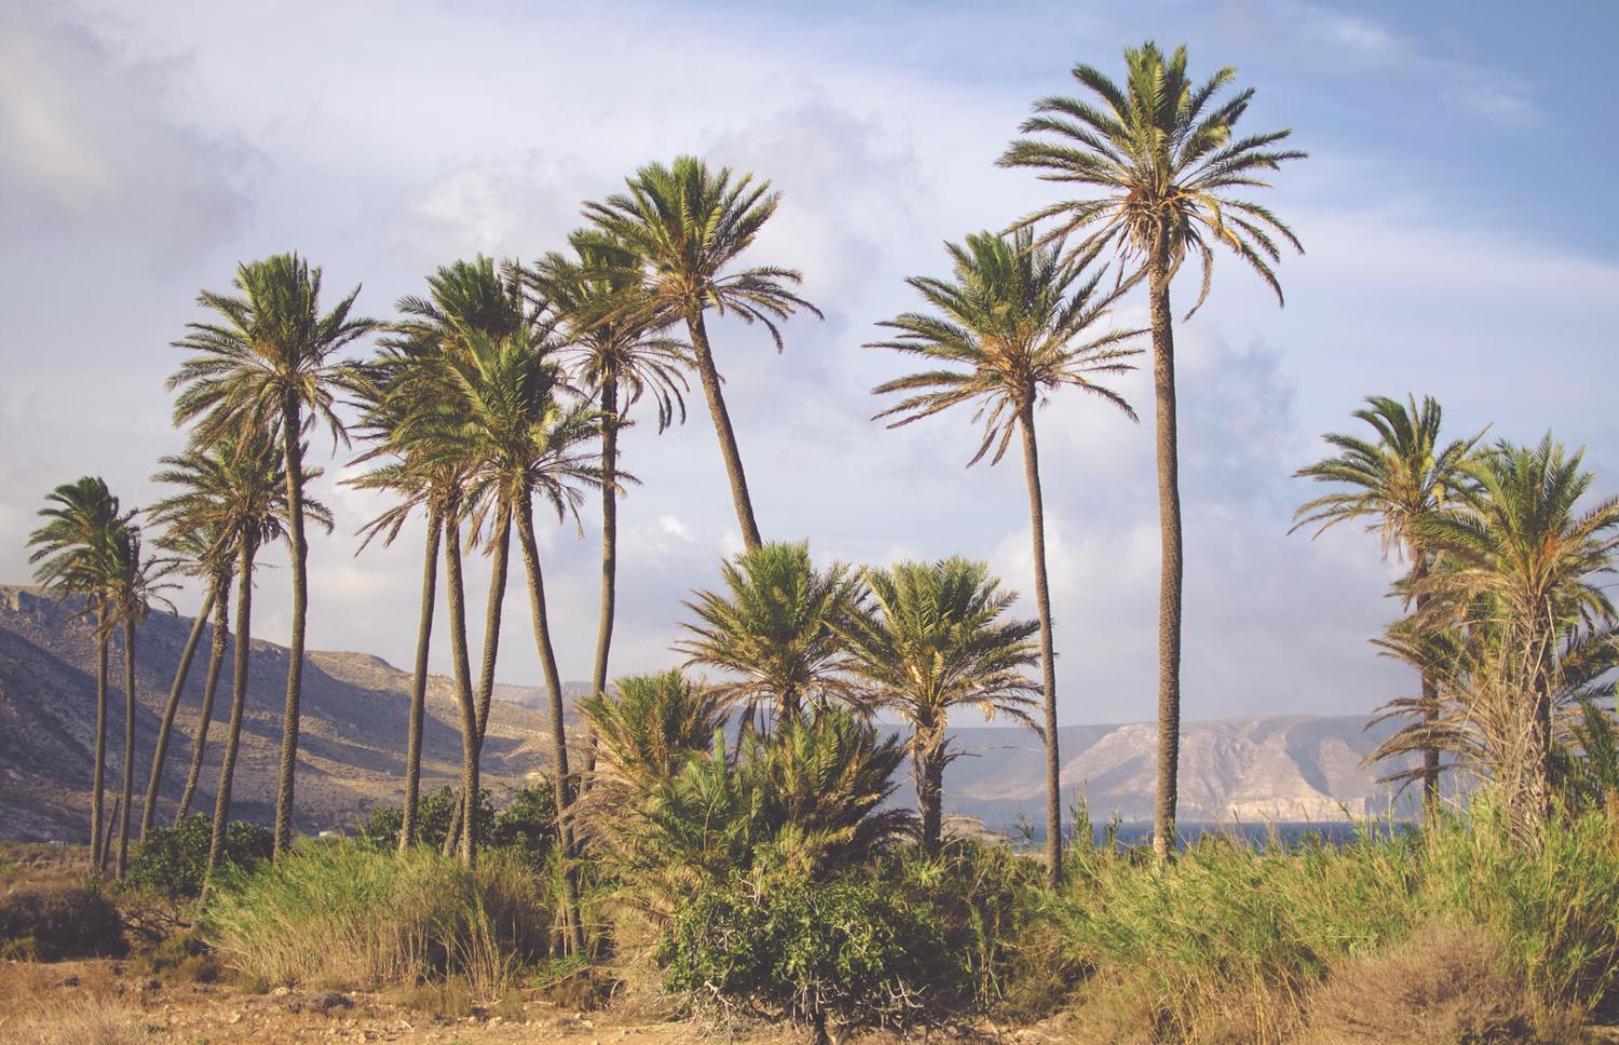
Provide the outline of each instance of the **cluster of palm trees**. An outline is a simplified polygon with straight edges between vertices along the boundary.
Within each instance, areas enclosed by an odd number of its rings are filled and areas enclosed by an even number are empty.
[[[246,686],[255,558],[266,544],[285,539],[291,563],[292,621],[274,835],[278,854],[292,842],[307,596],[308,525],[330,526],[330,516],[309,494],[308,438],[321,428],[336,444],[360,437],[358,487],[387,492],[396,502],[361,531],[364,541],[392,542],[417,512],[426,529],[400,846],[416,841],[428,648],[442,569],[463,746],[462,813],[445,846],[473,862],[478,846],[474,801],[495,676],[511,541],[515,531],[548,698],[563,854],[574,854],[571,810],[582,775],[571,765],[534,511],[538,500],[565,522],[596,489],[602,506],[600,627],[590,687],[598,700],[606,693],[615,607],[617,499],[632,479],[619,462],[618,438],[644,400],[661,429],[684,415],[689,372],[696,372],[713,422],[746,552],[725,570],[730,595],[699,594],[684,649],[693,661],[728,673],[713,691],[770,735],[831,702],[863,712],[879,701],[907,717],[926,846],[937,848],[948,707],[967,702],[1020,714],[1038,696],[1046,748],[1049,867],[1054,883],[1062,869],[1056,686],[1035,411],[1060,387],[1076,388],[1135,417],[1107,379],[1131,368],[1140,332],[1108,326],[1108,311],[1144,282],[1150,301],[1162,528],[1157,851],[1173,846],[1180,703],[1181,539],[1178,501],[1171,282],[1189,256],[1202,267],[1201,306],[1216,245],[1232,251],[1280,293],[1273,267],[1294,235],[1261,205],[1235,195],[1301,153],[1279,148],[1288,131],[1237,136],[1253,91],[1228,92],[1233,70],[1193,82],[1184,48],[1168,54],[1151,43],[1128,51],[1122,86],[1086,64],[1072,70],[1086,96],[1043,99],[999,162],[1077,189],[1077,196],[949,248],[953,276],[910,280],[928,309],[891,318],[879,347],[921,358],[924,369],[874,389],[896,397],[877,415],[896,427],[969,403],[985,427],[973,460],[1000,461],[1017,435],[1028,481],[1037,622],[1005,621],[1010,597],[977,565],[959,559],[876,571],[814,571],[802,547],[763,543],[706,321],[712,314],[762,324],[781,348],[781,323],[799,311],[821,314],[799,294],[796,270],[742,261],[780,202],[768,183],[687,157],[641,168],[620,193],[582,207],[587,225],[569,237],[569,249],[526,264],[480,258],[443,267],[385,323],[355,315],[356,289],[324,309],[321,270],[292,253],[238,266],[233,292],[199,295],[205,313],[175,344],[189,353],[169,382],[190,445],[157,478],[179,490],[149,510],[167,555],[127,568],[123,587],[78,572],[107,540],[91,522],[107,513],[106,532],[137,533],[115,505],[78,504],[91,479],[52,494],[60,514],[36,535],[42,582],[84,595],[102,630],[136,621],[167,571],[182,568],[205,582],[204,606],[185,646],[159,732],[141,827],[150,826],[180,693],[210,613],[214,642],[181,814],[190,808],[228,638],[228,601],[236,588],[232,721],[216,796],[213,858],[221,849]],[[470,550],[492,560],[479,674],[473,677],[462,559]],[[373,358],[345,359],[344,349],[377,334]],[[1041,680],[1023,678],[1036,632]],[[124,816],[128,817],[132,741],[126,746]],[[95,831],[100,832],[101,753],[97,754]]]
[[[1587,741],[1581,729],[1595,700],[1612,696],[1612,670],[1619,665],[1619,615],[1598,581],[1613,570],[1619,546],[1619,498],[1582,504],[1595,477],[1582,466],[1582,451],[1568,452],[1548,435],[1534,446],[1483,442],[1484,433],[1446,443],[1441,438],[1442,407],[1433,399],[1373,397],[1354,415],[1371,429],[1369,436],[1328,434],[1335,455],[1299,471],[1301,476],[1334,485],[1335,490],[1300,507],[1295,528],[1363,521],[1408,567],[1393,589],[1408,610],[1376,642],[1385,653],[1413,666],[1422,678],[1419,694],[1390,701],[1382,714],[1404,724],[1375,750],[1373,759],[1420,755],[1414,766],[1393,773],[1398,780],[1421,781],[1429,805],[1439,800],[1440,774],[1449,769],[1488,783],[1527,830],[1548,818]]]

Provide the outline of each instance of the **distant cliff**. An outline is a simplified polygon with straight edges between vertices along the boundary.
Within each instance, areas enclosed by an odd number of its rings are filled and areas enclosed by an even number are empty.
[[[86,830],[94,718],[95,648],[90,628],[65,606],[31,588],[0,586],[0,837],[76,838]],[[1276,717],[1185,723],[1181,772],[1182,820],[1332,820],[1387,810],[1393,793],[1359,762],[1382,734],[1365,732],[1360,718]],[[307,831],[346,826],[376,803],[397,804],[402,784],[409,674],[372,655],[311,651],[305,672],[298,800],[299,826]],[[999,826],[1043,813],[1043,753],[1033,732],[1012,726],[955,729],[964,756],[951,765],[946,778],[946,809]],[[1150,724],[1065,727],[1060,735],[1065,791],[1084,789],[1093,818],[1150,819],[1154,784],[1154,730]],[[236,816],[268,819],[276,770],[287,654],[283,646],[255,639],[242,750],[238,764]],[[541,690],[501,685],[492,715],[484,762],[485,783],[498,791],[520,786],[542,770],[549,759]],[[156,727],[191,619],[155,612],[138,634],[137,791],[143,794]],[[424,743],[424,787],[436,787],[456,781],[460,758],[459,718],[450,680],[431,679]],[[177,720],[163,791],[166,809],[179,796],[202,690],[210,635],[205,629]],[[202,808],[209,809],[230,703],[230,661],[227,657],[215,705],[203,780]],[[115,639],[109,708],[109,780],[115,780],[123,729],[122,642]],[[897,797],[910,799],[908,779]],[[585,687],[568,684],[570,698]]]

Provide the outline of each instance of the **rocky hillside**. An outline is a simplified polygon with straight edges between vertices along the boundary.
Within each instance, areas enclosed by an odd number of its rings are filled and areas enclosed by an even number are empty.
[[[86,830],[94,716],[94,644],[90,629],[64,606],[30,588],[0,586],[0,838],[76,838]],[[1359,763],[1379,738],[1359,718],[1277,717],[1187,723],[1182,756],[1183,821],[1335,820],[1388,809],[1392,791]],[[312,651],[306,670],[298,798],[299,825],[306,830],[343,827],[375,804],[399,802],[410,675],[372,655]],[[1043,755],[1036,735],[1018,727],[981,727],[956,730],[964,755],[951,766],[945,783],[948,808],[998,827],[1043,815]],[[1073,794],[1083,789],[1094,818],[1150,819],[1153,790],[1154,732],[1150,724],[1068,727],[1061,731],[1064,785]],[[236,790],[238,816],[269,819],[276,771],[287,652],[283,646],[254,641],[248,705]],[[485,782],[498,792],[521,785],[544,767],[549,753],[537,690],[500,686],[484,760]],[[159,715],[191,620],[187,618],[155,613],[138,634],[137,789],[143,791]],[[426,787],[454,782],[459,764],[458,714],[450,681],[436,676],[430,686],[424,752]],[[163,793],[168,804],[179,796],[201,696],[209,636],[206,630],[183,699]],[[230,662],[228,656],[216,703],[203,784],[209,809],[229,704]],[[109,781],[115,781],[123,726],[121,643],[114,642],[109,731]],[[570,683],[570,697],[584,688]]]

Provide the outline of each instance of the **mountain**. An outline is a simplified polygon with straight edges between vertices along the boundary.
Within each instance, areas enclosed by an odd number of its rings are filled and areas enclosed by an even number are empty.
[[[74,619],[73,607],[28,587],[0,586],[0,838],[79,838],[87,829],[94,718],[95,644],[89,623]],[[1388,728],[1366,731],[1360,717],[1271,716],[1185,723],[1181,767],[1183,821],[1325,821],[1386,811],[1393,791],[1360,763]],[[374,655],[310,651],[305,671],[297,812],[300,829],[343,828],[375,805],[400,802],[410,675]],[[946,810],[1000,827],[1043,812],[1043,755],[1037,735],[1015,727],[963,727],[954,731],[962,755],[946,772]],[[1093,818],[1151,819],[1155,727],[1139,724],[1070,726],[1060,731],[1065,791],[1084,792]],[[287,650],[257,638],[252,648],[247,711],[237,772],[235,816],[268,821],[273,811]],[[497,688],[483,763],[483,780],[498,796],[539,778],[550,757],[542,690],[504,685]],[[154,612],[137,635],[137,802],[143,793],[158,722],[191,619]],[[459,779],[459,716],[450,680],[435,675],[430,681],[424,734],[423,787],[437,788]],[[205,627],[172,738],[159,821],[171,816],[189,761],[211,634]],[[231,659],[227,656],[219,686],[198,805],[209,811],[230,703]],[[122,643],[113,641],[109,707],[109,781],[117,781],[123,724]],[[568,683],[570,699],[586,691],[584,683]],[[907,780],[897,797],[911,797]]]

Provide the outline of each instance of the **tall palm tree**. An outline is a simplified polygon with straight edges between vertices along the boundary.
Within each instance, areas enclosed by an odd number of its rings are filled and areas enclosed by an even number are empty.
[[[334,393],[350,371],[337,357],[343,348],[375,329],[374,321],[350,315],[359,286],[326,312],[321,311],[322,272],[293,252],[239,265],[234,283],[238,296],[203,291],[197,301],[217,318],[188,324],[189,333],[174,344],[193,353],[167,382],[170,390],[179,389],[174,411],[176,423],[197,422],[195,438],[204,444],[232,430],[268,431],[278,437],[284,456],[292,585],[292,622],[274,832],[274,849],[278,857],[291,843],[300,713],[301,682],[308,603],[304,499],[308,472],[302,460],[304,434],[322,423],[336,441],[345,437],[343,424],[334,411]]]
[[[97,649],[97,696],[90,827],[93,868],[103,867],[103,818],[109,646],[112,627],[110,597],[112,561],[109,551],[116,533],[134,514],[124,511],[101,477],[85,476],[74,482],[58,486],[46,497],[46,506],[37,513],[46,521],[27,540],[37,583],[63,597],[81,599],[80,615],[94,620]]]
[[[437,270],[428,280],[428,295],[403,297],[396,305],[401,315],[384,344],[385,356],[379,365],[391,384],[387,395],[397,416],[389,423],[392,441],[420,439],[404,433],[401,426],[419,429],[423,404],[436,411],[441,400],[454,399],[453,374],[442,366],[444,355],[464,355],[469,337],[480,335],[496,339],[519,336],[537,343],[547,336],[540,309],[531,308],[525,298],[523,268],[515,261],[496,262],[481,255],[470,261],[460,260]],[[497,500],[463,503],[470,541],[491,557],[491,580],[488,592],[480,674],[477,685],[473,757],[480,760],[492,699],[508,570],[512,507]],[[447,856],[468,844],[480,825],[466,814],[477,806],[463,792],[443,844]],[[458,471],[463,463],[442,461],[422,465],[432,471]],[[439,475],[441,524],[449,522],[442,514],[449,476]],[[463,594],[459,580],[448,587],[449,600],[460,600]],[[429,429],[448,422],[446,415],[437,412]],[[465,618],[465,609],[451,612],[451,624]],[[430,452],[422,445],[412,451],[419,457]],[[464,627],[452,644],[465,642]],[[466,479],[462,475],[453,485],[460,486]]]
[[[252,589],[257,556],[263,547],[288,535],[292,508],[285,479],[285,455],[268,431],[247,429],[224,432],[215,442],[163,460],[166,467],[156,478],[177,488],[174,493],[153,505],[151,517],[171,528],[214,535],[206,558],[217,563],[222,581],[234,578],[236,594],[232,674],[232,702],[215,797],[208,869],[210,873],[221,857],[228,821],[250,673]],[[306,496],[301,503],[305,518],[330,532],[331,513],[317,500]],[[199,726],[197,750],[193,757],[193,773],[200,775],[202,731]],[[216,650],[223,654],[225,626],[216,621]],[[228,603],[229,590],[221,587],[218,602]],[[306,469],[306,479],[320,475],[319,469]]]
[[[127,521],[112,535],[112,571],[109,592],[109,622],[122,628],[125,666],[124,678],[125,700],[124,747],[120,797],[119,834],[116,868],[117,877],[122,878],[127,869],[131,811],[133,807],[135,743],[135,720],[138,706],[136,692],[136,628],[147,619],[153,602],[169,605],[161,592],[173,586],[165,580],[174,567],[173,560],[145,555],[141,530],[134,522]]]
[[[895,339],[869,344],[919,357],[932,368],[878,385],[873,394],[903,396],[898,402],[877,414],[897,428],[963,404],[972,404],[983,421],[983,437],[968,466],[989,455],[992,465],[1002,459],[1015,434],[1021,437],[1029,504],[1036,602],[1039,617],[1046,757],[1048,874],[1054,885],[1061,877],[1060,761],[1057,726],[1053,631],[1047,576],[1043,502],[1034,411],[1056,390],[1069,386],[1114,406],[1134,420],[1134,413],[1122,397],[1098,380],[1130,370],[1129,358],[1139,352],[1128,345],[1141,331],[1102,329],[1103,318],[1122,291],[1101,289],[1106,266],[1092,268],[1096,250],[1065,260],[1061,243],[1038,248],[1026,229],[1008,238],[987,232],[968,236],[965,245],[947,244],[955,268],[952,281],[920,276],[907,280],[933,310],[929,313],[906,313],[881,324],[897,332]]]
[[[676,642],[675,649],[688,657],[687,664],[716,668],[730,675],[711,689],[728,707],[741,708],[745,727],[768,715],[776,726],[801,718],[807,705],[823,707],[834,701],[863,708],[863,695],[850,674],[852,663],[837,630],[850,615],[862,611],[866,595],[859,573],[839,562],[820,572],[811,564],[807,543],[770,542],[748,551],[721,565],[725,591],[697,591],[686,605],[696,620],[682,624],[688,636]]]
[[[803,279],[798,271],[769,265],[726,271],[750,245],[779,205],[779,193],[772,192],[768,181],[755,182],[751,173],[734,179],[729,167],[713,173],[701,159],[681,155],[669,167],[653,162],[625,181],[627,192],[584,205],[584,214],[604,232],[635,254],[646,268],[646,282],[659,307],[686,323],[694,366],[702,383],[732,490],[733,502],[745,547],[757,547],[761,541],[744,470],[705,323],[705,313],[733,314],[749,323],[761,322],[769,331],[779,352],[784,345],[777,324],[801,308],[821,317],[820,311],[793,290]]]
[[[1462,506],[1425,515],[1415,523],[1416,539],[1444,563],[1413,585],[1418,594],[1433,596],[1427,611],[1430,624],[1490,631],[1496,681],[1519,710],[1523,741],[1518,765],[1509,766],[1508,799],[1530,823],[1543,821],[1551,812],[1556,750],[1555,719],[1559,694],[1568,694],[1565,680],[1582,675],[1565,669],[1592,652],[1580,649],[1583,628],[1599,628],[1590,649],[1607,648],[1604,665],[1612,666],[1612,628],[1619,617],[1598,579],[1614,571],[1619,544],[1619,498],[1608,497],[1582,509],[1578,506],[1595,477],[1583,467],[1583,450],[1569,454],[1547,434],[1537,446],[1525,447],[1500,442],[1464,465],[1476,486]]]
[[[636,256],[611,238],[590,230],[577,230],[569,236],[574,258],[553,252],[542,259],[533,273],[536,290],[558,322],[559,335],[567,347],[576,381],[595,401],[601,416],[602,537],[601,590],[597,643],[591,685],[592,697],[605,693],[616,603],[617,503],[624,480],[618,464],[618,434],[632,424],[628,412],[645,396],[652,401],[660,434],[674,420],[677,410],[682,423],[686,417],[682,392],[688,387],[680,368],[689,361],[684,344],[661,333],[675,318],[644,285]],[[594,742],[587,753],[586,773],[593,767]]]
[[[1420,407],[1411,395],[1405,404],[1389,397],[1373,396],[1353,415],[1373,429],[1375,441],[1331,432],[1322,438],[1339,452],[1294,474],[1343,488],[1304,503],[1296,512],[1293,530],[1315,526],[1315,536],[1342,522],[1361,521],[1378,534],[1385,559],[1391,553],[1410,566],[1404,589],[1408,600],[1433,567],[1433,554],[1418,539],[1418,522],[1465,495],[1470,481],[1465,465],[1482,434],[1441,445],[1442,406],[1432,397],[1424,397]],[[1426,806],[1431,809],[1438,796],[1439,751],[1431,747],[1424,750],[1422,779]],[[1426,717],[1431,720],[1438,714],[1438,681],[1432,670],[1423,670],[1421,685]],[[1415,594],[1416,611],[1421,614],[1429,595]]]
[[[443,357],[453,393],[420,416],[447,459],[465,464],[470,478],[465,497],[468,505],[510,507],[526,572],[536,645],[549,695],[556,794],[565,857],[574,855],[569,817],[574,791],[568,760],[561,681],[551,634],[533,512],[536,497],[554,508],[560,519],[577,514],[582,486],[599,485],[601,474],[583,445],[600,433],[594,409],[565,402],[566,389],[551,346],[536,330],[498,339],[471,332],[463,350]],[[583,948],[582,927],[578,924],[574,872],[571,863],[566,872],[574,948]],[[462,786],[467,795],[477,795],[477,764],[474,758]],[[470,860],[473,852],[470,830],[463,851]]]
[[[1034,169],[1043,180],[1074,186],[1079,196],[1050,205],[1021,220],[1022,228],[1050,219],[1047,241],[1082,232],[1073,249],[1080,254],[1111,246],[1136,267],[1126,283],[1145,278],[1149,288],[1156,410],[1156,446],[1161,535],[1157,792],[1153,844],[1160,859],[1167,858],[1174,845],[1179,743],[1182,600],[1182,541],[1178,478],[1177,412],[1170,288],[1183,261],[1195,254],[1202,270],[1201,288],[1188,320],[1208,296],[1215,245],[1230,249],[1283,299],[1272,265],[1281,259],[1279,240],[1302,252],[1296,236],[1265,207],[1231,191],[1268,187],[1261,175],[1306,153],[1275,147],[1289,136],[1287,129],[1237,138],[1235,128],[1252,101],[1252,88],[1220,98],[1237,73],[1227,66],[1199,86],[1187,76],[1185,46],[1167,55],[1151,41],[1124,52],[1128,76],[1122,87],[1090,65],[1076,64],[1071,74],[1090,97],[1051,97],[1041,100],[999,162],[1003,166]]]
[[[177,569],[190,575],[203,577],[206,585],[203,602],[196,615],[184,643],[161,719],[153,754],[142,812],[139,837],[143,844],[146,840],[155,812],[173,726],[194,656],[204,630],[219,603],[220,586],[216,567],[210,566],[207,559],[214,540],[211,534],[193,530],[175,530],[170,528],[159,538],[158,545],[174,556]],[[211,658],[203,704],[204,715],[195,734],[197,751],[201,750],[208,726],[207,715],[211,713],[214,684],[217,680],[218,658]],[[213,648],[216,653],[221,650],[222,637],[216,634]],[[189,806],[190,791],[185,794],[182,806]],[[229,581],[227,577],[224,588],[228,600]]]
[[[854,672],[869,686],[880,705],[899,714],[912,728],[908,747],[921,815],[921,842],[927,855],[938,856],[941,843],[944,768],[960,754],[951,749],[948,731],[950,710],[970,704],[989,718],[1003,712],[1038,729],[1028,713],[1040,688],[1024,671],[1038,661],[1038,621],[1005,619],[1017,594],[1002,589],[985,564],[955,557],[931,563],[909,562],[864,573],[875,604],[872,609],[851,616],[839,630],[854,659]]]

